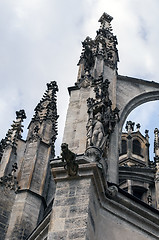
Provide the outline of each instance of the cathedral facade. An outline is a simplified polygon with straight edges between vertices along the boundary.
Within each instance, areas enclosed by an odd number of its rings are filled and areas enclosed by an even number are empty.
[[[56,105],[56,94],[58,90],[57,83],[53,81],[47,84],[47,89],[39,103],[35,109],[35,113],[29,125],[27,139],[23,140],[21,136],[23,126],[22,122],[26,117],[25,110],[16,111],[16,118],[5,137],[0,143],[0,239],[9,240],[25,239],[30,240],[69,240],[73,239],[82,240],[103,240],[107,239],[114,240],[126,239],[137,240],[159,239],[159,132],[157,127],[154,131],[154,148],[155,156],[154,161],[149,159],[149,137],[147,129],[144,136],[140,131],[140,125],[127,120],[125,132],[123,128],[124,122],[131,111],[143,103],[159,99],[159,83],[118,75],[117,66],[119,59],[117,47],[118,42],[112,31],[111,22],[113,18],[105,12],[99,20],[100,26],[94,40],[88,37],[82,42],[82,51],[78,65],[79,69],[77,79],[74,86],[69,87],[70,102],[68,108],[63,138],[61,145],[61,157],[55,158],[54,145],[57,134],[57,123],[58,117]]]

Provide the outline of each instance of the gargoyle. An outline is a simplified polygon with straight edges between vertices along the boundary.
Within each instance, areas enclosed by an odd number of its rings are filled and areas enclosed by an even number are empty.
[[[77,175],[78,169],[78,165],[75,161],[76,156],[75,153],[71,152],[68,148],[68,144],[64,143],[61,144],[61,149],[62,153],[61,154],[63,163],[64,161],[65,163],[64,167],[67,171],[69,176],[73,176]]]

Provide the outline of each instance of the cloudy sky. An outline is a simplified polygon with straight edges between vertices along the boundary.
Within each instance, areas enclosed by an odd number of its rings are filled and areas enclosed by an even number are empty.
[[[1,129],[0,134],[0,138],[4,137],[7,131],[15,117],[15,110],[25,109],[27,115],[27,119],[24,123],[25,126],[24,137],[26,136],[27,126],[34,112],[34,108],[41,98],[46,88],[46,83],[52,80],[57,80],[59,86],[58,101],[58,112],[60,116],[58,127],[59,136],[57,142],[57,147],[61,144],[65,118],[68,102],[68,96],[67,87],[72,86],[76,80],[78,71],[77,64],[81,51],[81,42],[88,36],[94,38],[99,27],[98,21],[103,12],[110,14],[115,19],[112,21],[113,31],[118,39],[118,46],[120,61],[118,74],[125,75],[144,79],[159,82],[159,62],[158,58],[159,48],[159,13],[159,0],[62,0],[0,0],[0,114],[1,112],[0,123]],[[159,126],[159,104],[156,102],[151,102],[137,110],[141,114],[136,114],[132,112],[130,119],[136,122],[140,122],[142,133],[146,129],[150,130],[150,138],[153,146],[153,129]]]

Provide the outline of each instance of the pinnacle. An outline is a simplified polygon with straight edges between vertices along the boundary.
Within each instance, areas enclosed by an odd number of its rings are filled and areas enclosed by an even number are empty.
[[[100,23],[106,22],[110,23],[113,19],[113,17],[111,17],[111,16],[104,12],[100,18],[98,22],[102,22]]]

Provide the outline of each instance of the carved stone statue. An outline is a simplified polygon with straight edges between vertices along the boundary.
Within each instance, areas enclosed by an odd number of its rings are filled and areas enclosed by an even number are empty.
[[[69,176],[73,176],[77,175],[78,169],[78,165],[75,161],[76,156],[75,153],[71,152],[68,148],[68,144],[64,143],[62,143],[61,146],[62,153],[61,154],[63,163],[64,161],[65,163],[64,167],[67,171]]]
[[[110,83],[108,79],[103,80],[103,76],[98,77],[100,78],[94,80],[94,88],[95,98],[88,98],[87,100],[88,114],[89,115],[87,125],[86,127],[87,131],[87,135],[86,154],[87,156],[96,155],[103,157],[103,156],[106,157],[108,152],[111,133],[113,132],[116,122],[119,121],[119,110],[118,108],[112,109],[112,103],[109,97],[109,92],[108,88]],[[94,159],[99,159],[99,157],[98,157]]]
[[[87,130],[87,146],[92,146],[93,145],[92,141],[93,131],[94,121],[91,117],[88,121],[86,128]]]
[[[89,70],[93,67],[94,63],[94,59],[92,50],[93,46],[93,44],[94,44],[92,39],[88,37],[87,37],[84,42],[82,42],[84,52],[83,53],[84,64],[84,68],[85,70]]]
[[[102,120],[102,116],[101,113],[97,113],[95,116],[94,126],[93,129],[92,138],[92,142],[93,146],[97,147],[98,148],[102,148],[103,145],[105,141],[105,134],[103,124],[101,121]]]

